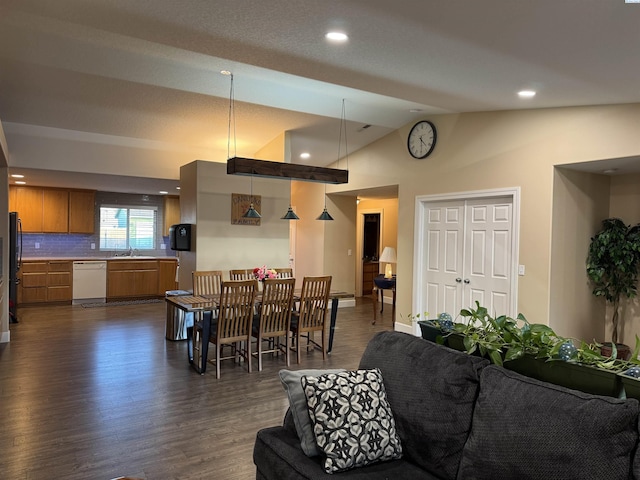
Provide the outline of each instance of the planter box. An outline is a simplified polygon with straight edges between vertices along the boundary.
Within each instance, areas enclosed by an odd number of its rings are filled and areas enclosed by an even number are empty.
[[[614,372],[584,365],[561,361],[546,361],[542,359],[537,359],[531,355],[525,355],[524,357],[504,363],[504,367],[530,377],[558,385],[588,393],[619,398],[624,392],[621,377]]]
[[[451,348],[462,352],[466,352],[466,349],[464,345],[464,335],[457,333],[450,333],[446,338],[446,345]]]
[[[624,389],[625,394],[626,398],[634,398],[640,400],[640,379],[638,379],[624,375],[619,375],[620,380]]]
[[[439,336],[442,340],[444,336],[442,331],[439,327],[435,326],[427,321],[421,320],[417,322],[421,328],[422,338],[435,343],[444,344],[444,340],[439,342],[437,341]]]

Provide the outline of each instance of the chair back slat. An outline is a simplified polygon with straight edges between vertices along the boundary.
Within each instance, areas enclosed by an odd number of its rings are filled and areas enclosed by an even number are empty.
[[[324,327],[328,304],[328,300],[332,277],[330,276],[320,276],[318,277],[304,277],[300,299],[298,327],[301,331],[324,329]]]
[[[253,275],[253,270],[251,269],[231,269],[229,272],[230,280],[249,280],[254,278]]]
[[[257,287],[257,280],[226,281],[222,281],[222,291],[219,304],[216,336],[218,344],[233,343],[240,341],[250,340],[252,320],[253,319],[255,298]]]
[[[278,278],[293,278],[293,269],[291,268],[287,267],[285,268],[275,268],[276,273]]]
[[[263,337],[282,335],[286,335],[289,329],[295,284],[295,278],[277,278],[264,280],[264,286],[263,295],[260,313],[260,329]]]
[[[196,271],[192,272],[193,290],[194,295],[208,295],[219,294],[221,293],[222,275],[222,271],[217,270],[213,271]]]

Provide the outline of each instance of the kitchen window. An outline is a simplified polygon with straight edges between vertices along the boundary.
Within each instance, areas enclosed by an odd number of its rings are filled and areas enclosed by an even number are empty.
[[[157,207],[113,206],[101,206],[100,211],[100,250],[154,250],[157,218]]]

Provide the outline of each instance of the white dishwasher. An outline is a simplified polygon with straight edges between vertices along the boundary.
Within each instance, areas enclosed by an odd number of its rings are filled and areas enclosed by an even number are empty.
[[[89,302],[106,302],[107,270],[107,261],[73,261],[73,290],[72,303],[77,304]]]

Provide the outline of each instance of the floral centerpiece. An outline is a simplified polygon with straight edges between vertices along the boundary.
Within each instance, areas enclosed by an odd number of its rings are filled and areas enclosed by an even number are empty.
[[[277,273],[275,269],[268,269],[265,264],[264,266],[253,268],[253,274],[256,279],[260,281],[263,281],[268,278],[277,278]]]

